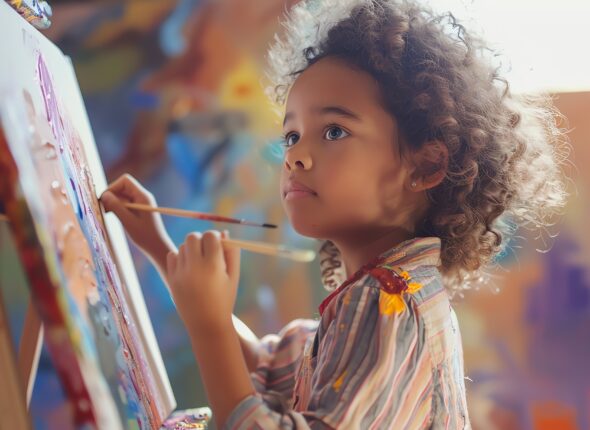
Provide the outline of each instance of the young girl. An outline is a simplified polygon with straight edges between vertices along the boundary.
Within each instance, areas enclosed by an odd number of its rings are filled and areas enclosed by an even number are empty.
[[[128,175],[116,180],[101,197],[106,210],[116,212],[131,238],[152,259],[166,281],[190,337],[214,415],[225,429],[331,428],[352,429],[470,429],[464,381],[461,336],[448,296],[482,275],[482,270],[500,250],[504,240],[499,215],[510,213],[511,222],[543,227],[563,204],[565,193],[559,166],[561,134],[554,123],[554,113],[543,99],[516,97],[482,54],[486,48],[450,16],[437,16],[419,3],[384,0],[304,1],[291,10],[284,39],[277,38],[269,53],[274,99],[284,105],[285,154],[279,194],[291,224],[300,234],[323,240],[321,264],[325,287],[332,291],[320,306],[320,320],[294,320],[278,334],[259,339],[243,330],[232,314],[239,277],[239,252],[222,246],[218,232],[191,233],[177,251],[165,232],[159,215],[132,212],[121,206],[124,200],[156,205],[150,194]]]

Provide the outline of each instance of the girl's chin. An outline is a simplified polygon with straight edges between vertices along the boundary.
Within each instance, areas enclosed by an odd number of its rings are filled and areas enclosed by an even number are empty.
[[[318,239],[325,237],[325,230],[316,222],[311,221],[303,222],[303,220],[294,219],[290,219],[290,222],[294,230],[299,234],[303,236],[311,238]]]
[[[323,237],[325,236],[317,229],[313,228],[306,227],[308,228],[299,228],[294,226],[294,230],[299,234],[306,237],[315,239],[319,239]]]

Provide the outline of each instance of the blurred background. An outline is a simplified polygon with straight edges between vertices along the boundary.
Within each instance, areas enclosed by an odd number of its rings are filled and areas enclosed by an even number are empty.
[[[315,242],[297,235],[287,223],[279,202],[278,175],[282,154],[279,142],[280,124],[263,92],[265,48],[279,27],[279,16],[297,0],[192,0],[52,1],[52,26],[43,32],[72,58],[107,177],[111,180],[128,171],[154,193],[160,205],[210,212],[281,224],[276,232],[237,226],[229,229],[233,237],[316,248]],[[527,429],[550,430],[590,429],[590,230],[587,223],[590,212],[590,140],[590,59],[588,55],[590,1],[437,0],[430,5],[436,9],[450,10],[470,28],[474,27],[505,55],[504,66],[515,92],[550,92],[565,118],[572,144],[571,197],[565,215],[550,233],[556,236],[544,242],[520,230],[498,262],[494,283],[453,300],[463,333],[469,407],[474,429]],[[260,336],[277,330],[296,317],[317,318],[317,306],[326,294],[321,285],[318,264],[301,264],[244,253],[236,313]],[[154,267],[133,247],[133,255],[154,328],[179,408],[205,406],[206,399],[186,333]],[[70,429],[69,412],[61,404],[61,389],[49,361],[43,353],[33,397],[32,412],[38,429]],[[25,283],[5,226],[0,225],[0,285]],[[188,232],[226,226],[177,218],[164,218],[171,236],[179,244]],[[7,301],[11,303],[11,324],[18,333],[26,303],[22,288],[9,288]]]

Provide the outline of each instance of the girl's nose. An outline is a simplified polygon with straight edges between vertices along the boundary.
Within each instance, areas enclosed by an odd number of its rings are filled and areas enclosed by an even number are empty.
[[[309,152],[297,151],[292,149],[286,153],[285,158],[285,163],[284,167],[289,171],[298,169],[305,170],[311,170],[313,162]]]

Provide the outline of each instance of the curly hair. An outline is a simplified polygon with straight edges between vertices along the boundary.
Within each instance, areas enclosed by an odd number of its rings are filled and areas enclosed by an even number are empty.
[[[441,240],[441,271],[445,285],[451,293],[467,288],[476,280],[485,281],[485,268],[503,248],[505,237],[517,225],[543,230],[559,215],[567,197],[566,178],[561,168],[568,158],[569,143],[557,120],[561,117],[547,96],[515,95],[492,61],[492,50],[478,37],[469,33],[450,13],[439,15],[420,3],[409,1],[367,0],[322,0],[303,2],[292,8],[284,24],[286,31],[282,37],[277,35],[268,52],[268,75],[272,85],[266,90],[275,103],[284,104],[290,87],[298,75],[321,58],[335,56],[373,76],[379,83],[385,107],[397,120],[406,150],[418,150],[426,143],[436,140],[447,146],[449,157],[436,165],[423,166],[425,175],[444,168],[447,174],[440,184],[427,192],[430,204],[427,216],[417,227],[416,236],[438,236]]]

